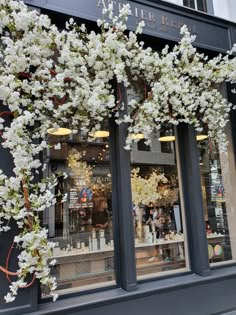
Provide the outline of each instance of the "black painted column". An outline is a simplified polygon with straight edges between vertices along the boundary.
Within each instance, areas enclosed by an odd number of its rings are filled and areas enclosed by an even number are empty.
[[[176,129],[176,154],[179,161],[180,175],[182,183],[184,210],[185,208],[187,231],[189,256],[190,260],[190,266],[193,272],[199,275],[204,276],[209,275],[210,271],[208,256],[208,249],[204,216],[204,211],[203,207],[201,186],[199,162],[199,158],[196,139],[196,134],[191,125],[181,124]]]
[[[133,218],[131,189],[130,172],[130,153],[124,149],[127,132],[127,125],[125,124],[117,125],[113,120],[111,123],[111,137],[110,135],[111,147],[112,175],[112,192],[113,214],[113,228],[116,257],[117,280],[122,289],[129,291],[136,290],[137,285],[136,274],[135,249],[134,244],[134,237]],[[127,97],[125,87],[120,86],[122,98],[122,102],[127,108]],[[124,115],[126,111],[121,111],[121,115]]]
[[[25,289],[20,289],[16,298],[14,302],[6,304],[4,298],[4,297],[9,291],[9,283],[4,273],[0,270],[0,315],[21,315],[36,310],[38,301],[37,284],[36,281],[32,287]],[[17,231],[17,227],[14,223],[10,223],[11,230],[0,234],[0,265],[5,267],[7,255],[12,242]],[[13,176],[13,163],[12,158],[8,150],[2,148],[1,144],[4,140],[0,136],[0,169],[2,169],[4,174],[8,176]],[[15,272],[17,269],[17,256],[20,252],[16,250],[13,250],[9,263],[9,270]],[[8,125],[10,124],[11,116],[5,116],[2,118],[6,119]],[[0,106],[0,112],[5,111],[7,108]],[[13,281],[17,278],[12,275],[11,280]]]

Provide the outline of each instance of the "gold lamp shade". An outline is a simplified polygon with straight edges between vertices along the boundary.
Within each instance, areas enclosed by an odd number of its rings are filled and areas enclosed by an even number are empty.
[[[168,142],[175,141],[175,136],[171,136],[171,135],[169,136],[163,136],[158,138],[159,141],[164,142]],[[197,141],[201,141],[207,139],[208,137],[209,136],[203,134],[201,135],[197,135],[196,138]]]
[[[164,142],[170,142],[175,141],[175,136],[170,135],[168,136],[163,136],[158,138],[159,141]]]
[[[72,130],[68,128],[51,128],[47,130],[47,133],[54,136],[67,136],[71,134],[72,132]]]
[[[128,135],[128,138],[131,139],[138,139],[139,140],[144,139],[144,134],[143,133],[139,133],[135,134],[136,133],[132,133]]]
[[[204,140],[208,138],[208,136],[204,134],[200,134],[196,136],[197,141],[199,141]]]
[[[90,136],[94,138],[104,138],[109,137],[109,131],[103,130],[98,130],[100,131],[90,132],[89,135]]]

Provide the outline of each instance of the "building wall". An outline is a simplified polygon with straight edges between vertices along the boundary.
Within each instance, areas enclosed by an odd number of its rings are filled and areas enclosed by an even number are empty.
[[[236,267],[225,266],[216,270],[208,270],[207,248],[204,249],[204,255],[199,248],[200,239],[197,235],[205,233],[205,226],[202,224],[199,228],[199,223],[193,215],[192,208],[198,214],[201,207],[195,191],[191,199],[189,198],[187,205],[189,209],[189,221],[191,221],[193,230],[190,243],[195,245],[190,249],[193,263],[192,266],[192,274],[183,274],[173,278],[160,279],[157,281],[151,281],[144,283],[137,283],[137,291],[125,290],[124,282],[129,278],[133,279],[130,275],[132,272],[131,268],[134,263],[129,260],[134,257],[132,253],[128,253],[120,262],[123,272],[121,281],[122,283],[122,288],[110,289],[105,291],[76,296],[55,302],[57,303],[48,303],[40,304],[37,311],[33,312],[37,306],[37,288],[32,288],[19,292],[22,294],[16,302],[6,307],[6,304],[0,304],[0,314],[5,315],[23,315],[29,312],[33,315],[44,315],[48,314],[55,315],[73,314],[88,315],[111,314],[115,315],[121,314],[150,315],[154,314],[167,315],[222,315],[228,312],[233,315],[236,308],[235,290],[236,284]],[[186,167],[183,172],[188,177],[183,184],[186,191],[186,197],[191,195],[188,192],[194,187],[193,182],[198,177],[193,175],[194,167],[198,162],[198,155],[190,153],[194,150],[192,147],[185,153],[186,157],[182,165]],[[217,19],[212,18],[214,25],[214,31],[210,34],[219,34],[220,29],[228,30],[228,23],[221,26],[217,25]],[[124,161],[126,161],[119,151],[117,146],[116,155],[120,154],[119,159],[119,169],[124,169]],[[119,205],[123,212],[126,213],[125,204],[129,206],[126,199],[122,198]],[[1,294],[7,290],[8,283],[2,279],[0,287]],[[122,238],[120,247],[126,247],[124,251],[128,252],[129,249],[127,239]],[[2,159],[0,164],[10,167],[8,158],[1,155]],[[211,21],[203,20],[201,31],[206,25],[209,27]],[[169,2],[181,5],[182,0],[171,0]],[[120,225],[122,225],[122,218],[125,217],[122,212],[118,219]],[[192,164],[189,161],[192,154],[196,162]],[[33,4],[40,1],[28,0],[27,2]],[[196,20],[198,22],[202,15],[198,14]],[[235,29],[232,34],[232,38],[236,37]],[[131,287],[133,283],[130,281],[126,286]],[[46,5],[52,1],[41,1]],[[194,19],[193,15],[188,14],[188,18]],[[55,11],[55,6],[47,8]],[[203,45],[208,38],[203,37]],[[122,182],[117,190],[121,190]],[[117,134],[120,135],[122,131],[118,130]],[[235,0],[231,0],[235,7]],[[221,13],[220,6],[217,12]],[[129,264],[125,263],[128,256],[128,260]],[[213,1],[219,3],[223,0]],[[186,148],[185,141],[182,146]],[[78,9],[77,5],[74,0],[73,2]],[[220,42],[224,39],[220,36]],[[121,191],[127,192],[127,188]],[[201,224],[204,222],[198,218]],[[194,11],[188,10],[191,14]],[[225,49],[229,49],[226,44]],[[13,271],[15,266],[11,266]],[[120,147],[124,146],[121,142]],[[66,6],[68,10],[69,3]],[[125,226],[126,231],[129,229]],[[164,3],[168,1],[161,1]]]
[[[168,0],[168,2],[175,3],[173,4],[183,5],[183,0]]]
[[[214,9],[215,15],[216,16],[229,20],[235,22],[236,20],[236,1],[234,0],[223,0],[225,1],[219,0],[213,0]]]
[[[231,21],[235,22],[236,20],[236,1],[234,0],[207,0],[208,9],[208,13],[211,14],[213,13],[215,16]],[[171,2],[171,3],[179,5],[183,5],[183,0],[169,0],[166,2]],[[211,12],[211,8],[210,10],[211,5],[213,8],[213,12]]]
[[[226,1],[218,0],[213,0],[214,9],[215,13],[215,17],[216,16],[235,22],[236,20],[236,1],[234,0],[224,0]]]

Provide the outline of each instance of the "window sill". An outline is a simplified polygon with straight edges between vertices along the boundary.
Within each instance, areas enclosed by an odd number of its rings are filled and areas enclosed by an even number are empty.
[[[137,291],[127,292],[118,288],[100,292],[60,300],[56,302],[45,303],[40,305],[37,311],[27,315],[63,315],[69,311],[73,312],[105,305],[116,302],[138,298],[156,294],[166,291],[181,289],[185,287],[189,287],[224,279],[235,277],[236,279],[236,266],[214,270],[212,270],[210,275],[206,277],[202,277],[195,274],[189,274],[167,279],[152,281],[145,283],[139,284]]]

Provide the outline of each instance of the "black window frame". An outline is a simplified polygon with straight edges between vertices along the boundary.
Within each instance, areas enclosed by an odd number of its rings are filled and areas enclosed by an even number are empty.
[[[207,13],[208,12],[207,7],[207,0],[183,0],[183,6],[203,12]],[[199,1],[201,1],[201,4],[199,4]],[[198,8],[201,7],[202,9]]]
[[[104,287],[61,295],[61,299],[110,289],[117,287],[129,292],[138,290],[138,283],[142,283],[156,280],[181,276],[184,274],[196,274],[202,276],[210,275],[210,268],[208,256],[207,240],[205,226],[201,187],[199,161],[195,131],[191,126],[184,124],[177,126],[175,131],[176,139],[176,158],[179,162],[177,164],[179,176],[181,179],[180,184],[183,196],[182,205],[186,219],[186,243],[189,259],[189,270],[185,272],[177,272],[173,275],[154,276],[144,280],[137,280],[133,223],[131,183],[130,172],[131,167],[130,158],[130,152],[124,149],[127,133],[127,124],[123,124],[117,125],[112,117],[110,120],[110,156],[112,180],[113,227],[114,243],[114,259],[117,285]],[[125,110],[121,111],[121,115],[125,115],[128,103],[126,89],[123,85],[120,85],[122,100],[125,106]],[[44,298],[39,301],[48,302],[51,298]]]

